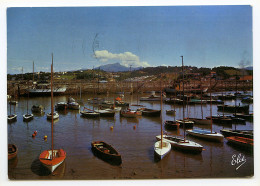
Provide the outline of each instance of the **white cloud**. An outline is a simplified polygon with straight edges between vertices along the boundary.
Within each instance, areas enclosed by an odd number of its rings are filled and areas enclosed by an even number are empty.
[[[102,62],[107,62],[109,60],[119,60],[121,64],[127,67],[129,67],[131,64],[134,67],[141,67],[139,66],[146,67],[151,66],[148,62],[144,61],[140,61],[139,57],[136,55],[130,52],[127,52],[116,54],[111,53],[106,50],[102,50],[100,51],[95,51],[95,57],[101,61]]]

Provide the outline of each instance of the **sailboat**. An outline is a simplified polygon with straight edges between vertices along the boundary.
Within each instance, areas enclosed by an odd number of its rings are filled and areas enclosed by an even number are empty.
[[[182,69],[183,85],[183,89],[182,94],[183,92],[182,96],[183,102],[183,119],[181,120],[175,120],[181,125],[179,126],[184,128],[184,137],[185,135],[185,128],[192,128],[194,124],[194,122],[188,119],[185,119],[184,114],[184,103],[185,105],[184,96],[184,69],[183,60],[183,56],[181,56],[182,60]]]
[[[199,144],[189,140],[186,140],[185,133],[185,127],[187,126],[185,122],[185,125],[183,125],[184,129],[184,137],[183,139],[179,137],[169,135],[165,134],[166,135],[159,135],[155,137],[157,138],[155,139],[160,140],[164,139],[163,140],[170,143],[172,147],[173,148],[184,151],[188,152],[197,153],[201,153],[203,148],[203,146]],[[183,103],[183,119],[184,117],[184,101]],[[184,82],[183,84],[183,99],[184,97]],[[184,79],[184,75],[183,76],[183,81]],[[183,56],[181,56],[182,58],[183,59]],[[182,59],[182,63],[183,64],[183,61]],[[184,66],[182,65],[182,67]],[[183,73],[184,74],[184,70]]]
[[[202,105],[203,103],[202,96],[203,98],[202,93],[202,82],[201,85],[201,101],[200,99],[201,105],[201,118],[188,118],[191,120],[196,124],[205,125],[210,125],[211,124],[211,120],[209,119],[203,119],[203,112]]]
[[[23,121],[31,121],[33,119],[34,115],[31,113],[30,115],[28,112],[28,103],[29,97],[29,93],[28,91],[27,105],[27,113],[23,115]],[[29,86],[29,83],[28,84]],[[28,88],[29,88],[29,87],[28,86]]]
[[[13,122],[17,120],[17,115],[16,114],[12,114],[11,111],[11,103],[10,106],[10,113],[7,117],[8,122]],[[15,108],[15,107],[14,106],[14,108]]]
[[[154,154],[155,158],[160,160],[162,159],[170,152],[171,148],[171,144],[168,142],[163,140],[163,136],[162,121],[162,111],[161,113],[161,140],[156,142],[154,145]],[[161,111],[162,109],[162,89],[161,91]]]
[[[209,140],[214,141],[223,142],[224,136],[222,134],[215,132],[212,131],[212,118],[211,120],[211,128],[210,132],[209,130],[198,129],[188,130],[187,131],[188,134],[193,136],[198,137]],[[212,102],[210,105],[210,113],[212,117]],[[210,79],[210,100],[211,98],[211,77]]]
[[[43,166],[47,167],[51,172],[55,172],[54,171],[57,167],[63,163],[66,157],[66,152],[62,149],[54,149],[54,145],[53,126],[53,117],[54,113],[53,100],[53,55],[52,53],[52,57],[51,74],[51,117],[52,115],[51,130],[52,137],[51,139],[52,143],[51,148],[50,150],[46,150],[41,153],[39,157],[39,159]]]

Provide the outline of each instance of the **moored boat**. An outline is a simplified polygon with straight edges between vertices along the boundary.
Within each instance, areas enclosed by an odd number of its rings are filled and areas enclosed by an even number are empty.
[[[17,115],[15,114],[10,114],[12,115],[8,115],[7,118],[8,122],[13,122],[17,120]]]
[[[182,120],[176,120],[176,123],[177,121],[180,125],[180,127],[191,128],[193,127],[194,123],[193,121],[186,119]]]
[[[10,160],[16,157],[18,152],[18,149],[16,145],[14,144],[8,144],[8,160]]]
[[[9,101],[10,106],[11,105],[15,105],[18,104],[18,101],[13,100]]]
[[[110,109],[97,109],[99,110],[94,110],[95,112],[100,113],[100,116],[103,117],[114,117],[115,113],[115,111],[111,111]]]
[[[161,110],[150,109],[144,108],[142,110],[142,115],[147,116],[155,117],[159,117],[161,113]]]
[[[55,106],[55,110],[66,110],[68,108],[68,104],[65,102],[58,102]]]
[[[211,141],[222,142],[223,142],[224,136],[221,134],[216,132],[212,132],[208,130],[204,130],[200,129],[202,130],[196,129],[192,129],[194,130],[186,130],[186,132],[190,135],[201,138],[206,139]]]
[[[176,111],[174,110],[166,110],[166,114],[168,114],[175,115]]]
[[[46,150],[41,153],[39,157],[39,159],[43,166],[50,170],[52,172],[54,172],[57,167],[63,163],[66,157],[66,153],[63,149],[60,149],[56,150]]]
[[[41,105],[33,105],[31,109],[32,112],[35,113],[42,113],[44,109],[45,108]]]
[[[163,135],[163,140],[168,142],[170,143],[172,148],[183,151],[187,152],[196,153],[201,153],[203,148],[204,147],[199,144],[189,140],[185,140],[179,137],[168,135]],[[157,141],[158,140],[161,140],[161,135],[156,136]]]
[[[169,130],[177,130],[178,129],[180,124],[178,122],[169,120],[166,120],[164,123],[165,128]]]
[[[253,130],[233,130],[225,129],[221,129],[220,131],[225,137],[236,136],[248,138],[253,139]]]
[[[80,105],[76,102],[69,102],[68,105],[68,109],[77,110],[81,109],[80,108]]]
[[[54,136],[53,132],[54,126],[54,116],[60,116],[55,112],[54,111],[53,90],[53,53],[52,56],[51,75],[51,113],[46,116],[48,120],[48,115],[51,117],[51,149],[49,150],[45,150],[42,152],[41,153],[39,157],[39,160],[43,166],[47,167],[51,172],[52,173],[54,172],[57,167],[63,163],[66,157],[66,152],[62,149],[54,149]]]
[[[253,140],[253,139],[243,137],[235,136],[229,136],[231,137],[226,137],[226,138],[228,141],[228,143],[238,147],[244,150],[247,150],[252,152],[253,150],[254,145]]]
[[[196,124],[203,125],[210,125],[211,123],[212,122],[208,119],[194,118],[190,118],[188,119],[192,121]]]
[[[92,111],[86,111],[84,110],[79,113],[84,117],[89,118],[96,118],[100,116],[100,113],[99,113]]]
[[[59,114],[57,112],[53,112],[53,118],[54,120],[59,118]],[[50,120],[52,119],[52,113],[51,112],[46,114],[47,115],[47,119]]]
[[[224,105],[219,105],[217,106],[218,110],[229,112],[237,112],[248,113],[249,111],[249,105],[240,106],[226,105],[222,106]]]
[[[122,159],[121,156],[117,150],[110,145],[103,141],[93,141],[91,144],[92,150],[94,154],[95,155],[99,158],[111,164],[116,165],[120,165],[122,163]]]
[[[154,153],[155,159],[161,160],[162,159],[170,152],[171,148],[171,144],[169,142],[162,140],[162,143],[161,141],[157,141],[154,145]]]
[[[32,114],[24,114],[23,117],[23,121],[31,121],[34,117],[34,115]]]
[[[160,96],[157,96],[153,94],[147,97],[142,97],[141,96],[140,101],[160,101],[161,100]],[[165,98],[165,94],[163,97],[163,101]]]
[[[121,109],[120,114],[121,117],[132,118],[136,118],[138,116],[137,111],[127,110],[122,110]]]

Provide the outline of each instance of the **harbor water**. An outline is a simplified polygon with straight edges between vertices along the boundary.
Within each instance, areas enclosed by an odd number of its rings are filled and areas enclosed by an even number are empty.
[[[163,179],[186,178],[223,178],[250,177],[254,175],[254,161],[253,154],[229,145],[225,138],[223,143],[212,142],[189,136],[185,138],[203,145],[203,150],[201,154],[192,154],[179,151],[173,150],[162,160],[157,163],[154,159],[154,151],[153,147],[156,140],[155,136],[160,134],[161,130],[161,121],[160,117],[154,117],[140,116],[137,118],[122,118],[118,111],[113,118],[102,117],[95,119],[82,118],[78,110],[73,110],[59,111],[60,118],[54,122],[54,145],[55,149],[62,148],[66,151],[67,155],[65,162],[57,168],[53,175],[48,172],[41,164],[38,158],[41,152],[51,148],[51,122],[46,119],[46,113],[51,111],[51,97],[41,97],[25,98],[19,98],[17,106],[11,105],[11,112],[17,113],[17,121],[12,123],[8,123],[8,143],[16,144],[18,148],[17,158],[8,162],[8,177],[12,180],[48,180],[52,179],[77,180],[98,180],[103,179],[107,180],[116,179]],[[112,145],[122,155],[122,164],[119,166],[112,165],[94,156],[91,150],[91,142],[102,140]],[[23,122],[23,116],[27,111],[27,99],[29,107],[29,113],[31,113],[31,107],[35,104],[42,104],[45,108],[45,114],[39,115],[35,114],[33,120],[29,122]],[[212,124],[213,131],[218,132],[223,128],[230,129],[249,130],[253,130],[253,122],[246,121],[246,124],[236,124],[228,125]],[[201,104],[185,107],[185,117],[201,117]],[[163,121],[168,120],[174,120],[174,116],[166,114],[165,110],[173,109],[174,105],[163,104]],[[138,102],[148,108],[160,109],[160,101],[148,102]],[[137,95],[125,94],[124,101],[134,104],[137,104]],[[88,101],[91,95],[82,95],[81,111],[83,107],[92,108]],[[176,114],[175,119],[182,119],[183,110],[182,105],[175,105]],[[177,131],[169,131],[162,127],[167,134],[177,135],[183,135],[185,131],[181,128]],[[202,105],[204,118],[210,115],[210,104]],[[54,102],[68,101],[68,96],[54,96]],[[119,95],[101,95],[99,96],[111,101]],[[234,162],[238,156],[243,157],[247,161],[243,164]],[[223,114],[217,111],[217,105],[212,104],[212,115]],[[193,128],[210,129],[210,126],[194,125]],[[225,104],[235,105],[235,100],[225,102]],[[32,134],[37,130],[36,138],[32,138]],[[250,111],[253,112],[253,107],[250,103]],[[10,105],[8,105],[8,115],[9,113]],[[47,140],[42,139],[47,135]],[[225,115],[231,115],[231,113],[225,113]],[[73,98],[79,99],[78,95]]]

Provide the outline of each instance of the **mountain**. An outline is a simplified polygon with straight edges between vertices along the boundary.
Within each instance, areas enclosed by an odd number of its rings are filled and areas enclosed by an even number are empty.
[[[128,67],[124,66],[119,63],[112,63],[114,64],[109,64],[100,66],[94,69],[99,69],[99,68],[104,71],[111,72],[119,72],[126,71],[130,71],[130,67]],[[138,70],[142,68],[143,67],[138,67],[136,68],[131,68],[132,72],[134,70]]]
[[[248,70],[253,70],[253,66],[249,66],[244,69]]]

